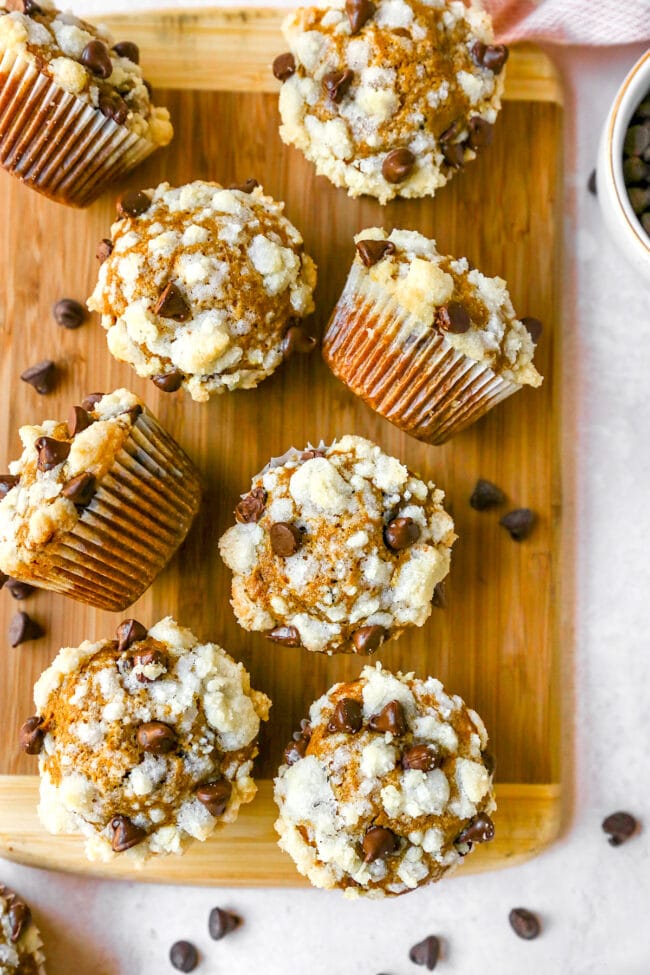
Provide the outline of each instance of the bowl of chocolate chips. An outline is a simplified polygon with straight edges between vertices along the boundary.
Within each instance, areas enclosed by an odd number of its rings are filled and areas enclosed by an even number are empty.
[[[598,197],[605,221],[613,237],[626,256],[650,282],[650,50],[648,50],[633,67],[620,87],[606,121],[599,146],[596,179]]]

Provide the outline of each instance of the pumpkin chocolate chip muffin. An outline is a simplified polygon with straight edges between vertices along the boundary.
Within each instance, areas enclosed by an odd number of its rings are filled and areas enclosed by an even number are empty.
[[[5,975],[45,975],[43,946],[40,934],[33,919],[29,906],[11,889],[0,883],[0,974]]]
[[[301,8],[287,16],[282,28],[291,51],[275,59],[274,74],[283,83],[280,95],[281,138],[297,147],[316,165],[316,171],[353,195],[370,194],[384,203],[393,198],[431,196],[484,147],[491,143],[493,126],[501,104],[507,48],[495,44],[490,18],[474,3],[444,0],[430,4],[419,0],[336,0],[323,6]]]
[[[423,481],[369,440],[346,435],[330,447],[303,451],[291,450],[253,478],[251,490],[236,506],[237,523],[221,537],[220,550],[223,560],[233,572],[232,603],[239,623],[247,630],[263,631],[270,640],[289,646],[302,646],[311,651],[373,653],[386,640],[400,635],[406,628],[422,625],[431,613],[434,588],[449,572],[451,546],[455,540],[452,520],[441,505],[445,494],[432,483]]]
[[[250,802],[257,792],[251,774],[261,720],[267,720],[271,701],[263,694],[251,689],[248,672],[215,643],[203,643],[168,616],[148,629],[136,620],[124,620],[117,629],[116,638],[63,649],[34,686],[36,713],[21,727],[22,750],[38,756],[41,781],[39,816],[51,833],[82,833],[86,838],[86,854],[90,860],[106,860],[124,852],[138,864],[152,854],[182,853],[190,838],[205,840],[218,826],[235,821],[241,805]]]
[[[283,215],[283,205],[265,195],[254,179],[241,186],[227,189],[216,183],[197,181],[175,189],[164,183],[153,190],[128,194],[118,202],[118,219],[111,229],[111,239],[102,242],[99,280],[87,306],[100,313],[110,352],[119,360],[130,363],[141,377],[150,377],[159,388],[170,393],[184,386],[195,401],[207,401],[212,394],[259,385],[293,351],[308,351],[316,344],[302,329],[300,321],[314,310],[312,294],[316,281],[315,263],[304,253],[302,236]]]
[[[280,812],[276,825],[282,848],[291,855],[299,870],[317,887],[344,889],[347,896],[367,895],[374,898],[400,894],[439,879],[458,864],[474,845],[493,838],[495,830],[490,815],[496,807],[492,787],[491,760],[484,754],[488,736],[480,717],[457,696],[449,696],[438,679],[416,679],[413,674],[392,674],[378,666],[364,668],[358,681],[337,684],[311,706],[309,718],[285,750],[285,760],[275,781],[275,796]]]

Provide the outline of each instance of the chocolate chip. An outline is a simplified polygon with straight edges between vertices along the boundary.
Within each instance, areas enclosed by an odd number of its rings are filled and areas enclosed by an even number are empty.
[[[439,959],[441,946],[440,940],[437,936],[431,935],[426,938],[412,947],[409,952],[409,958],[414,964],[425,967],[430,971],[434,970]]]
[[[44,629],[24,611],[20,611],[14,615],[10,622],[8,632],[9,642],[12,647],[16,647],[23,643],[38,639],[44,635]]]
[[[632,815],[626,812],[616,812],[608,816],[602,821],[602,830],[609,835],[608,843],[613,846],[619,846],[635,834],[638,828],[638,822]]]
[[[385,640],[387,635],[385,628],[379,625],[370,625],[359,629],[353,634],[352,639],[356,652],[360,654],[371,654],[378,650]]]
[[[210,913],[208,923],[208,928],[211,939],[218,941],[222,939],[242,925],[242,919],[238,916],[215,906]]]
[[[69,436],[73,438],[78,434],[92,425],[94,421],[85,408],[78,406],[72,406],[69,413],[67,423]]]
[[[141,215],[147,211],[151,204],[151,199],[144,191],[129,190],[117,201],[117,212],[120,217],[135,217]]]
[[[332,715],[329,720],[327,728],[330,733],[340,732],[351,734],[355,734],[361,729],[363,721],[362,710],[361,704],[353,698],[344,698],[339,700]]]
[[[302,739],[296,740],[298,741],[293,740],[287,745],[284,751],[284,760],[287,765],[291,766],[304,757],[309,743],[308,739]]]
[[[102,400],[105,394],[100,392],[96,392],[88,395],[83,399],[81,404],[82,408],[89,412],[93,411],[98,402]]]
[[[148,649],[133,655],[130,661],[133,666],[139,665],[141,668],[153,665],[167,669],[169,662],[165,654],[161,651],[157,649]],[[156,677],[149,677],[140,671],[135,677],[141,683],[151,683],[157,679]]]
[[[86,320],[87,314],[86,309],[76,300],[68,298],[63,298],[56,302],[52,310],[54,319],[58,325],[70,330],[78,329]]]
[[[469,314],[464,306],[458,302],[449,302],[446,306],[442,305],[436,309],[434,319],[435,324],[440,330],[449,332],[453,334],[463,334],[468,331],[471,325],[471,320]]]
[[[479,813],[471,819],[455,839],[454,843],[481,843],[490,841],[494,838],[495,832],[495,827],[490,817],[484,813]]]
[[[113,835],[111,843],[112,850],[117,853],[126,851],[142,842],[146,836],[146,831],[135,824],[126,815],[118,814],[112,818],[110,825],[113,831]]]
[[[503,526],[509,533],[511,538],[516,541],[520,541],[529,536],[535,523],[536,517],[532,510],[527,508],[513,510],[501,518],[499,524]]]
[[[258,181],[253,178],[249,178],[242,184],[230,184],[229,189],[232,190],[236,190],[248,194],[252,193],[254,189],[260,185]]]
[[[135,619],[126,619],[118,625],[116,632],[116,636],[118,643],[118,651],[123,652],[128,649],[135,643],[146,639],[147,633],[145,626]]]
[[[33,594],[36,590],[36,587],[24,582],[11,578],[7,578],[6,587],[13,598],[19,601],[23,601]]]
[[[434,586],[434,588],[431,602],[433,607],[441,609],[445,609],[447,605],[445,582],[441,581]]]
[[[191,316],[191,309],[177,286],[170,281],[160,294],[153,308],[153,313],[171,319],[177,322],[186,322]]]
[[[222,815],[226,808],[233,788],[227,779],[220,779],[200,786],[196,792],[196,797],[204,806],[213,817],[218,817]]]
[[[139,48],[134,42],[126,41],[122,41],[113,45],[113,49],[119,57],[127,58],[135,64],[139,64],[140,59]]]
[[[358,33],[364,25],[374,14],[376,10],[375,4],[369,0],[346,0],[345,8],[349,21],[352,35]]]
[[[395,184],[402,182],[406,179],[412,170],[415,164],[415,157],[411,151],[406,147],[402,147],[393,150],[388,153],[384,159],[382,165],[382,175],[386,181]]]
[[[399,551],[407,548],[414,544],[419,538],[421,534],[421,530],[418,524],[410,517],[398,517],[391,521],[384,529],[384,540],[387,547],[394,551]]]
[[[123,125],[129,115],[129,107],[124,99],[115,92],[100,94],[98,101],[98,107],[101,113],[107,118],[111,119],[118,125]]]
[[[468,127],[469,129],[469,135],[468,139],[470,146],[474,149],[490,146],[492,144],[494,135],[494,126],[480,116],[474,116],[469,119]]]
[[[174,750],[177,744],[177,739],[174,730],[164,723],[156,721],[152,721],[143,724],[139,726],[136,733],[136,737],[138,744],[143,751],[155,754],[166,754]]]
[[[245,524],[250,523],[257,523],[263,515],[267,498],[267,493],[263,488],[259,487],[253,489],[237,503],[235,510],[235,515],[237,522]]]
[[[109,78],[113,71],[113,68],[108,47],[102,40],[94,39],[87,44],[82,51],[80,61],[86,67],[94,74],[100,78],[105,79]]]
[[[280,557],[285,558],[290,557],[297,552],[302,542],[302,534],[296,526],[292,524],[283,522],[277,522],[272,525],[269,532],[271,547],[274,554]]]
[[[356,249],[363,263],[367,267],[371,267],[377,264],[383,258],[388,255],[394,254],[396,249],[393,241],[383,240],[362,239],[356,243]]]
[[[56,383],[56,367],[54,361],[50,360],[44,360],[23,371],[20,376],[21,380],[33,386],[40,395],[47,395],[52,391]]]
[[[294,55],[289,52],[277,56],[273,62],[272,70],[275,78],[282,82],[286,81],[295,73],[296,67]]]
[[[495,775],[494,774],[496,769],[496,761],[495,757],[491,752],[487,751],[482,751],[481,756],[482,760],[488,773],[491,777]]]
[[[299,632],[295,626],[279,626],[265,634],[266,638],[272,641],[288,647],[299,647],[302,645]]]
[[[478,511],[484,511],[496,506],[503,504],[505,500],[505,494],[497,485],[488,480],[479,478],[477,481],[469,501],[471,507]]]
[[[390,830],[380,826],[374,826],[367,831],[362,842],[365,863],[371,863],[384,858],[391,853],[395,852],[399,845],[396,835]]]
[[[400,736],[406,733],[407,726],[403,708],[399,701],[391,701],[382,710],[369,719],[368,726],[371,730],[384,733],[389,732],[394,736]]]
[[[14,897],[11,901],[8,908],[7,915],[9,923],[10,941],[16,943],[31,921],[31,912],[28,906],[21,900]]]
[[[325,449],[318,449],[312,448],[303,451],[300,455],[300,459],[302,462],[316,458],[323,457],[327,454]]]
[[[281,346],[283,358],[286,359],[295,354],[306,354],[311,352],[317,346],[317,340],[315,337],[308,335],[302,327],[297,325],[291,325],[283,337]]]
[[[103,238],[98,244],[96,252],[96,257],[100,264],[105,262],[111,254],[113,250],[113,245],[111,239]]]
[[[22,725],[19,732],[19,741],[21,750],[27,754],[32,755],[37,755],[41,750],[44,738],[43,721],[41,717],[36,715],[29,718]]]
[[[340,103],[350,87],[354,78],[354,71],[347,69],[344,71],[336,71],[330,72],[324,75],[322,81],[323,86],[330,100],[337,104]]]
[[[496,75],[500,74],[509,56],[509,49],[504,45],[486,45],[481,42],[475,42],[470,51],[470,53],[475,63],[491,71]]]
[[[597,196],[597,178],[596,171],[597,170],[593,169],[590,174],[587,182],[587,186],[588,190],[592,195]]]
[[[0,500],[7,496],[9,491],[19,484],[20,477],[8,474],[5,474],[0,476]]]
[[[448,165],[458,169],[463,167],[465,158],[464,147],[461,143],[443,143],[441,147],[444,159]]]
[[[650,146],[650,125],[646,123],[639,125],[633,125],[629,127],[626,133],[624,141],[624,153],[628,156],[641,156]]]
[[[412,769],[427,772],[437,768],[441,763],[441,758],[433,746],[425,744],[418,744],[404,751],[402,758],[402,767],[407,770]]]
[[[522,323],[531,336],[533,343],[537,344],[542,333],[543,329],[543,323],[538,319],[530,316],[526,316],[521,319]]]
[[[7,11],[13,11],[22,13],[28,16],[34,16],[43,12],[41,6],[33,0],[5,0],[4,6]]]
[[[95,475],[89,472],[84,472],[74,477],[65,484],[61,492],[64,497],[73,503],[77,507],[84,508],[88,506],[92,500],[97,490],[97,481]]]
[[[197,950],[193,944],[187,941],[178,941],[172,945],[169,956],[172,966],[177,970],[186,973],[194,971],[198,964],[199,958]]]
[[[38,459],[37,464],[38,470],[45,472],[53,469],[66,460],[69,455],[71,448],[71,444],[65,441],[61,441],[50,437],[42,436],[35,440],[34,445],[38,452]]]
[[[185,377],[183,373],[175,369],[168,373],[155,376],[152,379],[153,383],[162,391],[168,393],[172,393],[178,391],[181,387]]]
[[[530,911],[524,908],[513,908],[509,914],[509,922],[514,932],[521,938],[525,940],[532,940],[538,937],[541,931],[541,926],[538,917]]]

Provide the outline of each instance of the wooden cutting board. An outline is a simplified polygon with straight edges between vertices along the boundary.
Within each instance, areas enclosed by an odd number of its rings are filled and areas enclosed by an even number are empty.
[[[261,792],[236,823],[182,857],[159,858],[136,875],[142,879],[208,884],[289,885],[301,883],[291,861],[276,848],[270,782],[286,742],[311,702],[334,682],[356,677],[365,660],[348,656],[331,658],[275,645],[238,627],[229,604],[230,577],[218,556],[217,540],[232,521],[236,499],[272,454],[349,433],[367,436],[445,489],[458,532],[447,589],[447,608],[434,610],[429,623],[381,649],[384,666],[438,676],[484,717],[497,758],[497,838],[467,859],[464,873],[513,863],[532,855],[559,835],[565,808],[561,786],[562,670],[571,648],[571,530],[563,524],[559,455],[563,418],[560,299],[562,92],[554,68],[544,54],[530,47],[515,48],[509,63],[506,99],[493,146],[433,200],[393,202],[384,209],[371,199],[353,201],[315,174],[299,153],[282,145],[278,134],[277,87],[268,65],[285,47],[279,29],[282,11],[217,10],[116,17],[109,22],[115,36],[140,43],[145,73],[172,114],[177,135],[170,149],[157,153],[127,181],[130,187],[150,187],[165,179],[176,185],[199,177],[229,183],[255,176],[274,197],[285,200],[287,216],[303,231],[307,249],[319,265],[316,329],[321,330],[341,289],[353,254],[352,234],[367,226],[406,227],[436,238],[441,252],[465,256],[488,274],[506,277],[518,313],[542,318],[545,328],[535,361],[546,378],[541,390],[523,390],[443,448],[420,444],[379,418],[332,377],[318,353],[290,361],[256,390],[220,396],[208,404],[194,403],[183,394],[165,395],[108,355],[103,331],[94,319],[75,332],[57,327],[50,306],[62,296],[86,300],[97,273],[96,244],[108,232],[119,187],[84,212],[68,209],[41,198],[0,172],[0,351],[0,469],[19,454],[18,426],[48,417],[61,417],[88,392],[126,386],[139,393],[191,455],[207,479],[208,491],[201,514],[178,556],[128,614],[103,613],[43,591],[21,606],[45,626],[46,637],[13,650],[4,635],[17,606],[7,592],[0,594],[0,854],[33,864],[120,877],[128,872],[123,859],[106,866],[86,863],[78,838],[53,838],[37,824],[35,761],[16,750],[16,728],[32,711],[31,686],[61,646],[112,635],[124,614],[149,624],[169,613],[201,637],[219,642],[250,669],[254,686],[267,691],[274,703],[257,765]],[[467,502],[478,476],[493,480],[507,492],[509,508],[531,506],[539,517],[533,536],[517,545],[498,524],[499,512],[474,512]],[[62,373],[56,391],[44,398],[18,379],[22,369],[44,358],[55,358]]]

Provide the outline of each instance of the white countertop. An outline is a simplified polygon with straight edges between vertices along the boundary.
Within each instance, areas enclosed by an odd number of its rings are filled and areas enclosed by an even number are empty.
[[[566,210],[577,215],[566,219],[565,366],[575,374],[574,400],[566,406],[575,419],[577,562],[577,621],[574,674],[575,734],[567,724],[567,759],[574,772],[574,813],[565,837],[538,858],[518,868],[474,877],[462,875],[395,901],[347,903],[339,894],[308,890],[205,890],[83,880],[2,863],[0,876],[30,902],[47,943],[48,975],[156,975],[170,971],[168,949],[177,938],[193,941],[204,955],[196,975],[415,975],[419,970],[407,959],[410,946],[431,933],[446,941],[440,973],[526,975],[649,975],[650,821],[647,808],[650,795],[650,556],[650,288],[631,273],[606,236],[595,199],[586,192],[586,180],[594,164],[599,131],[617,86],[642,49],[628,48],[550,51],[565,73],[567,91]],[[648,821],[646,831],[618,849],[610,848],[599,826],[604,814],[623,808]],[[236,910],[246,920],[241,930],[220,942],[211,942],[206,931],[209,910],[216,905]],[[537,941],[521,942],[510,930],[506,916],[514,905],[538,911],[545,929]],[[86,0],[83,13],[148,6],[181,6],[179,2]]]

